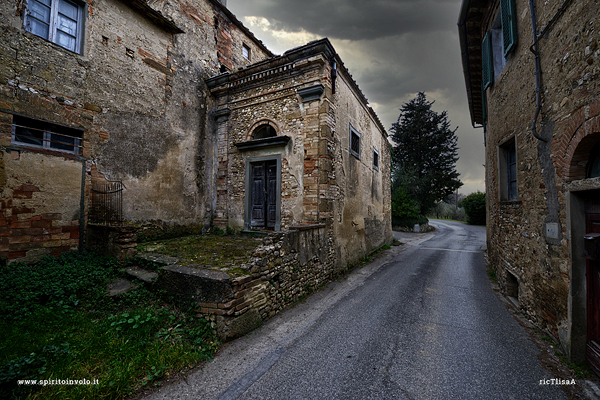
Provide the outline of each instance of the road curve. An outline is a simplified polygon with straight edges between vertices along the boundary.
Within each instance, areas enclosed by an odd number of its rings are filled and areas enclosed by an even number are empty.
[[[298,306],[282,313],[251,334],[226,345],[212,362],[180,382],[163,388],[147,399],[459,399],[566,399],[560,386],[540,385],[540,381],[551,379],[552,375],[541,367],[536,357],[538,350],[491,289],[484,264],[485,228],[452,222],[431,221],[436,228],[434,233],[401,235],[408,244],[392,249],[376,261],[357,270],[339,282],[334,282]]]

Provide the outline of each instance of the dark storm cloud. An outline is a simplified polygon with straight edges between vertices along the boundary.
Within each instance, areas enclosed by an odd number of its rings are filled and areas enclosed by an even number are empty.
[[[452,1],[442,0],[289,0],[228,1],[235,4],[235,8],[247,16],[261,16],[267,18],[276,29],[292,32],[304,30],[324,37],[355,40],[366,40],[401,35],[405,33],[453,29],[456,25],[457,15],[450,19],[447,14],[456,8]]]

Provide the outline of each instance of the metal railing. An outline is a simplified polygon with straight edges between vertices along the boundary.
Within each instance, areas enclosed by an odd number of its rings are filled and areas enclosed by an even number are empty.
[[[122,200],[122,193],[125,187],[121,181],[107,181],[103,182],[92,182],[91,203],[89,213],[89,222],[104,225],[122,225],[123,221]]]

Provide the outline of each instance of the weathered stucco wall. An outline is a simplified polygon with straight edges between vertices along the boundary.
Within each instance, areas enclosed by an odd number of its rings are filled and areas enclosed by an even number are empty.
[[[364,104],[356,100],[357,95],[348,81],[349,77],[342,74],[336,82],[336,92],[334,96],[335,111],[335,121],[334,142],[338,143],[338,150],[333,160],[335,174],[338,178],[338,200],[334,209],[333,218],[340,223],[335,225],[335,232],[342,257],[352,262],[384,244],[389,242],[392,235],[391,225],[390,158],[390,145],[387,138],[378,126],[379,121],[375,120]],[[350,125],[361,134],[361,147],[360,158],[350,153]],[[378,168],[373,165],[374,150],[379,153]]]
[[[583,233],[579,229],[577,235],[572,235],[567,216],[572,211],[567,201],[570,191],[579,192],[581,187],[568,186],[571,180],[585,178],[585,165],[597,137],[575,151],[583,137],[591,138],[600,133],[598,95],[600,91],[600,53],[598,49],[600,6],[595,1],[573,2],[550,29],[547,36],[538,42],[542,72],[542,108],[536,127],[537,131],[547,142],[536,139],[530,131],[536,108],[535,93],[534,56],[529,49],[533,42],[528,1],[518,0],[515,3],[519,36],[516,50],[512,53],[502,71],[487,92],[487,130],[486,163],[487,229],[489,260],[497,272],[502,290],[506,292],[517,283],[519,304],[528,314],[530,318],[556,336],[569,351],[572,346],[573,326],[579,324],[573,316],[585,311],[585,304],[570,303],[569,296],[577,297],[585,288],[579,283],[574,286],[572,280],[574,269],[586,268],[573,262],[573,241],[582,240]],[[500,190],[504,179],[501,164],[501,145],[514,138],[516,142],[517,166],[517,201],[502,201]],[[537,21],[540,31],[557,11],[558,4],[537,2]]]
[[[83,149],[79,155],[68,159],[87,160],[87,196],[92,180],[121,180],[124,184],[123,206],[125,220],[136,223],[146,223],[151,220],[163,227],[178,225],[204,225],[210,222],[216,195],[213,178],[216,142],[207,132],[207,110],[210,106],[204,78],[220,73],[223,67],[234,70],[272,55],[225,7],[212,0],[176,1],[172,2],[150,1],[145,7],[153,7],[154,16],[119,0],[84,1],[85,22],[81,54],[74,53],[23,30],[24,2],[12,0],[0,3],[2,38],[0,42],[0,111],[2,115],[2,160],[12,160],[10,150],[18,146],[11,144],[11,114],[83,129]],[[20,153],[37,152],[45,162],[68,167],[73,163],[58,152],[42,152],[20,146]],[[81,174],[73,192],[61,192],[60,197],[74,200],[69,207],[79,209]],[[11,176],[21,176],[20,169],[27,170],[27,163],[4,163],[3,170]],[[250,60],[242,55],[242,45],[250,47]],[[9,187],[0,194],[3,201],[11,196]],[[47,177],[46,187],[50,187],[57,177]],[[184,33],[173,33],[173,25]],[[58,208],[54,213],[63,214]]]

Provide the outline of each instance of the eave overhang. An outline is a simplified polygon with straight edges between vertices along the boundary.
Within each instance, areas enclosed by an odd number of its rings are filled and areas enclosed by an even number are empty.
[[[482,75],[482,59],[481,55],[482,27],[484,14],[488,7],[489,0],[463,0],[459,17],[458,25],[460,46],[464,77],[472,125],[474,126],[483,124],[482,89],[481,91]]]

